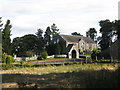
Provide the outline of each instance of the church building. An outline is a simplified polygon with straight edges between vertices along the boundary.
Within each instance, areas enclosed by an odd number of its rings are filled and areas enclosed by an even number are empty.
[[[55,39],[54,38],[54,42],[59,43],[57,42],[64,41],[66,44],[66,53],[68,58],[80,58],[78,57],[82,54],[89,54],[93,51],[92,50],[97,48],[97,46],[96,42],[95,42],[89,37],[82,36],[72,35],[57,35]]]

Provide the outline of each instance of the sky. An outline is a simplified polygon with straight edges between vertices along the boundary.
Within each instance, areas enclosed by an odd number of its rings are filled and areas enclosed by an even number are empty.
[[[69,35],[74,32],[76,32],[80,33],[85,36],[87,30],[88,32],[89,28],[94,28],[99,32],[100,27],[99,25],[99,21],[108,19],[111,21],[117,20],[118,18],[118,4],[119,0],[0,0],[0,17],[2,17],[3,23],[5,23],[7,19],[11,20],[12,27],[11,31],[12,35],[11,38],[20,37],[26,34],[35,34],[40,27],[45,33],[46,28],[54,23],[55,23],[61,34],[65,34]]]

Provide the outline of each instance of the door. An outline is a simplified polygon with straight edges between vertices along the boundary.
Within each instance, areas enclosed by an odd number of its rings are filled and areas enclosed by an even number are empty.
[[[72,52],[72,58],[76,58],[76,51],[74,49]]]

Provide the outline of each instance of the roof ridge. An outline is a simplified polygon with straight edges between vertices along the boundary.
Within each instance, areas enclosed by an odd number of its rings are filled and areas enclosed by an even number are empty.
[[[72,36],[77,37],[84,37],[86,36],[74,35],[70,35],[60,34],[60,36],[70,36],[74,37]]]

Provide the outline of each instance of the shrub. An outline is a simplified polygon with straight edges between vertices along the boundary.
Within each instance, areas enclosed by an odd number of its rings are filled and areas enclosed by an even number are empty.
[[[45,59],[46,59],[48,55],[49,54],[45,51],[41,53],[41,56]]]
[[[25,54],[26,57],[32,57],[34,54],[34,52],[32,51],[26,51]]]
[[[101,50],[97,49],[95,49],[93,50],[91,55],[92,59],[96,60],[101,58]]]
[[[7,64],[10,64],[14,62],[14,59],[11,55],[3,54],[3,62]]]

